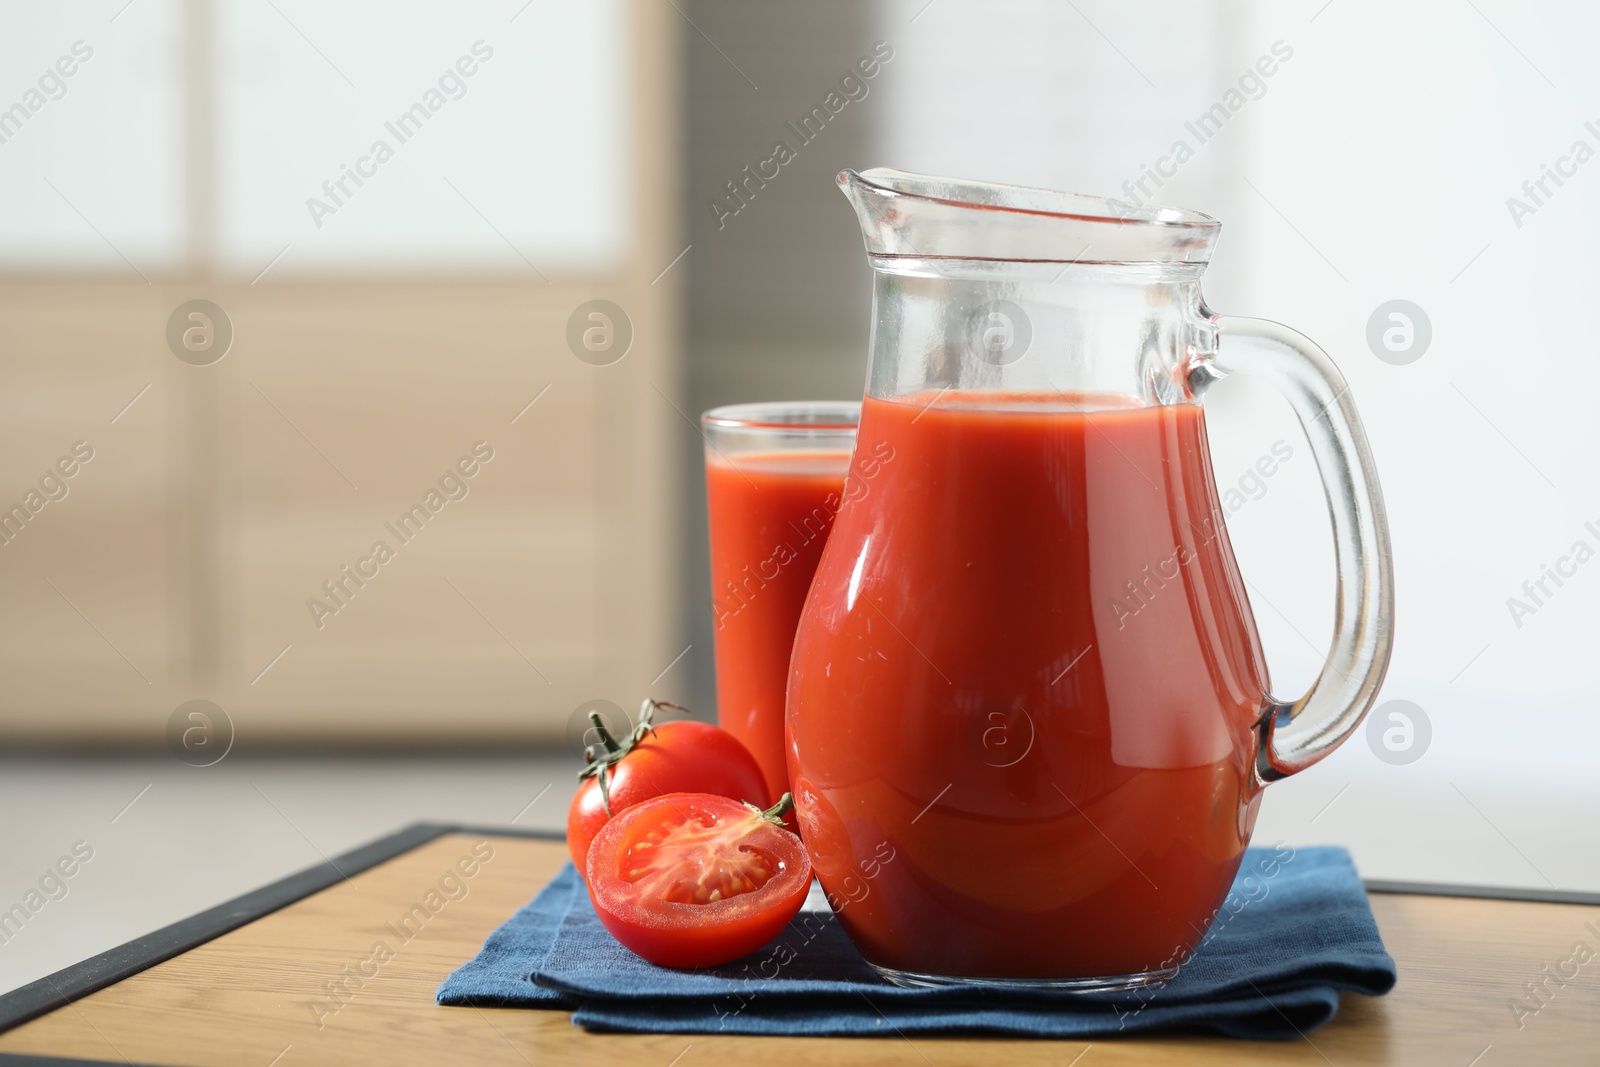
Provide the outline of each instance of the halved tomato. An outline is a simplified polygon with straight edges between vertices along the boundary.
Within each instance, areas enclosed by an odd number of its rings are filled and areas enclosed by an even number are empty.
[[[752,805],[709,794],[677,793],[638,803],[613,817],[594,838],[587,857],[587,885],[600,922],[627,948],[658,965],[683,968],[706,967],[726,963],[757,950],[778,935],[801,908],[811,883],[812,867],[799,838],[782,827],[782,816],[792,802],[789,794],[765,812]]]

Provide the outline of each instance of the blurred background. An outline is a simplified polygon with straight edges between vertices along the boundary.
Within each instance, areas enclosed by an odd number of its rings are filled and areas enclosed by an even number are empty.
[[[1382,473],[1396,552],[1398,639],[1389,679],[1368,727],[1321,766],[1268,792],[1257,840],[1347,843],[1367,877],[1600,891],[1600,858],[1585,828],[1600,815],[1600,685],[1588,670],[1600,623],[1600,496],[1595,424],[1581,383],[1600,164],[1600,77],[1587,54],[1600,14],[1577,3],[1336,0],[735,2],[731,0],[526,0],[450,5],[260,0],[112,0],[0,7],[0,907],[81,839],[96,850],[69,893],[0,945],[2,991],[417,819],[559,826],[573,785],[582,709],[596,699],[632,708],[646,692],[715,714],[698,412],[737,400],[858,397],[863,381],[870,281],[854,217],[832,182],[840,168],[880,165],[1143,199],[1203,210],[1225,222],[1205,293],[1218,310],[1285,321],[1323,343],[1348,377]],[[1207,399],[1217,477],[1279,695],[1299,694],[1320,669],[1332,621],[1332,555],[1321,489],[1293,414],[1268,387],[1229,379]],[[875,47],[891,57],[809,140],[793,131]],[[201,722],[217,760],[184,762],[172,734]],[[744,181],[781,141],[795,153],[774,180]],[[1265,476],[1255,465],[1281,443],[1290,455]]]

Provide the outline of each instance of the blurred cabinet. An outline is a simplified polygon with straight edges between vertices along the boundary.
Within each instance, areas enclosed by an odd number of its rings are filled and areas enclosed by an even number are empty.
[[[678,451],[662,443],[690,431],[680,413],[674,259],[683,249],[675,229],[675,51],[681,20],[669,6],[619,0],[603,30],[606,83],[623,98],[616,138],[627,146],[615,210],[625,234],[605,256],[540,255],[541,238],[519,229],[470,157],[412,155],[426,181],[417,206],[445,220],[413,250],[370,253],[372,225],[359,230],[367,258],[292,252],[254,278],[233,261],[242,245],[220,241],[216,190],[189,205],[188,268],[95,263],[74,277],[7,262],[0,284],[0,498],[28,512],[0,552],[0,738],[160,744],[172,709],[193,697],[222,705],[242,742],[473,743],[556,739],[583,700],[635,701],[677,654]],[[207,367],[187,364],[168,349],[168,316],[195,298],[223,307],[234,332],[227,356]],[[568,343],[569,320],[596,298],[621,307],[632,340],[623,359],[606,365],[580,359]],[[538,39],[537,13],[510,6],[488,30],[467,26],[450,38],[491,37],[503,71],[521,61],[514,34]],[[197,33],[230,32],[228,5],[159,6]],[[567,166],[558,145],[543,142],[527,187],[559,185]],[[60,489],[39,482],[81,440],[95,452]],[[510,110],[533,116],[562,103],[532,95]],[[216,144],[194,135],[187,151],[215,163]],[[284,7],[314,37],[315,7]],[[450,219],[475,228],[472,240],[449,245]],[[565,210],[546,196],[530,218]],[[28,513],[30,489],[46,502]],[[226,162],[189,172],[226,173]]]
[[[0,284],[0,354],[3,358],[0,414],[0,603],[0,723],[8,735],[70,736],[113,713],[127,724],[155,699],[180,667],[191,633],[184,606],[190,595],[183,557],[180,499],[184,470],[173,462],[174,438],[186,430],[182,374],[154,358],[159,342],[138,338],[140,325],[161,323],[159,295],[149,287],[88,283],[71,286]],[[62,462],[88,453],[87,462]]]

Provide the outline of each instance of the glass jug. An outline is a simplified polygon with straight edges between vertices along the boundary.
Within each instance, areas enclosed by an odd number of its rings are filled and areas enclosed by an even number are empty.
[[[1198,212],[879,169],[839,176],[860,220],[875,279],[869,369],[855,453],[875,461],[855,468],[806,602],[791,661],[786,720],[787,755],[802,835],[840,922],[868,961],[901,985],[991,980],[1080,989],[1128,988],[1167,980],[1200,942],[1228,891],[1250,837],[1263,785],[1314,764],[1354,731],[1379,691],[1391,646],[1392,582],[1387,527],[1376,474],[1347,386],[1320,347],[1278,323],[1213,314],[1199,288],[1220,223]],[[1329,661],[1307,694],[1289,703],[1275,699],[1214,483],[1201,401],[1211,384],[1236,371],[1273,381],[1294,405],[1326,490],[1336,549],[1337,603]]]

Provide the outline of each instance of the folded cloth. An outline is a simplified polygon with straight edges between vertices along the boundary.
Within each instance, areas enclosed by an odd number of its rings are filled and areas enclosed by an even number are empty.
[[[543,958],[573,903],[579,898],[592,915],[585,888],[569,861],[552,881],[543,888],[532,901],[494,931],[473,960],[454,971],[436,993],[439,1004],[491,1006],[531,1006],[570,1009],[574,1001],[565,994],[530,982],[531,969]]]
[[[627,951],[604,929],[570,863],[530,904],[492,934],[477,957],[454,972],[437,991],[439,1004],[559,1008],[572,1011],[573,1022],[592,1030],[633,1032],[852,1035],[982,1033],[1048,1037],[1083,1037],[1177,1029],[1207,1031],[1240,1038],[1281,1039],[1305,1034],[1335,1016],[1341,989],[1379,996],[1394,986],[1396,966],[1384,949],[1359,878],[1345,849],[1328,847],[1292,849],[1248,849],[1232,890],[1201,945],[1170,981],[1157,987],[1116,992],[1077,993],[986,984],[914,989],[891,985],[860,957],[825,904],[809,904],[782,935],[760,952],[721,967],[689,971],[660,968]]]

